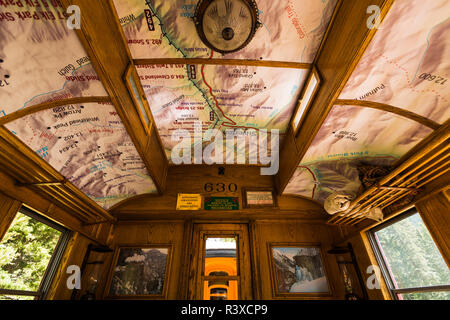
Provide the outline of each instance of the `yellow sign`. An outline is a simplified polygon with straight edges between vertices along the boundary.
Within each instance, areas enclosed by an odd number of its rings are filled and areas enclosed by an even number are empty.
[[[178,194],[177,201],[177,205],[176,209],[179,210],[197,210],[201,209],[202,203],[202,198],[200,194]]]

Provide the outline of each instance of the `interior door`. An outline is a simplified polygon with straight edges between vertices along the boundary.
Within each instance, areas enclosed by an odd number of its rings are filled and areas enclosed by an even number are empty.
[[[191,257],[189,284],[189,299],[194,300],[247,300],[252,299],[251,277],[250,254],[247,224],[194,224],[193,235],[190,257]]]

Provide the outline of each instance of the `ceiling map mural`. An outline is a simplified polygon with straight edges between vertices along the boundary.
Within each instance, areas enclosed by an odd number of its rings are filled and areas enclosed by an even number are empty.
[[[195,121],[201,121],[204,131],[208,129],[217,129],[221,130],[232,129],[279,129],[281,133],[286,131],[300,91],[308,71],[303,69],[285,69],[281,73],[277,68],[261,67],[239,66],[189,65],[190,74],[186,76],[186,65],[138,65],[137,70],[154,118],[167,153],[169,158],[172,147],[179,142],[171,140],[172,132],[180,128],[193,131]]]
[[[321,1],[311,0],[296,1],[290,0],[284,1],[282,6],[279,1],[265,0],[256,1],[259,11],[259,20],[262,24],[249,44],[240,51],[224,55],[218,54],[213,58],[270,60],[277,61],[287,61],[311,63],[314,59],[330,20],[337,0],[325,0]],[[113,0],[133,58],[209,58],[211,52],[203,43],[198,35],[193,21],[197,0]]]
[[[143,193],[151,193],[156,192],[156,187],[148,174],[146,169],[125,128],[113,106],[107,103],[87,103],[82,105],[78,104],[63,106],[38,112],[11,122],[5,126],[24,142],[71,182],[96,202],[106,209],[118,202],[132,196]]]
[[[156,188],[113,106],[106,103],[86,103],[61,106],[35,113],[6,124],[7,128],[15,134],[27,145],[82,191],[105,209],[124,199],[138,194],[156,192]],[[108,96],[74,30],[70,30],[66,24],[67,14],[58,1],[35,2],[27,1],[16,1],[0,4],[0,117],[42,103],[75,97]]]
[[[432,1],[400,1],[395,1],[388,14],[380,26],[341,94],[340,99],[364,100],[384,103],[410,111],[440,123],[449,119],[450,114],[449,101],[450,97],[447,80],[450,74],[450,39],[448,35],[450,24],[448,13],[450,9],[450,3],[444,0]],[[357,167],[363,164],[369,164],[383,166],[391,165],[414,146],[432,132],[431,129],[412,120],[384,111],[356,106],[342,106],[336,105],[331,110],[283,193],[294,194],[310,197],[323,202],[334,190],[355,195],[361,190]]]
[[[66,24],[66,13],[57,1],[47,1],[45,6],[39,2],[11,1],[11,4],[0,5],[0,73],[1,89],[0,116],[2,116],[38,104],[51,101],[84,96],[108,96],[95,71],[74,30],[70,30]],[[18,56],[17,52],[22,52]]]

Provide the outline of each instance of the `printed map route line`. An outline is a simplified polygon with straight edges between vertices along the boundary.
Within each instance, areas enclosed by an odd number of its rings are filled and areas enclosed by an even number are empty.
[[[183,57],[187,59],[188,57],[186,53],[171,40],[166,30],[163,22],[161,17],[158,16],[155,9],[152,5],[149,0],[146,0],[146,4],[149,8],[152,14],[158,19],[159,23],[161,29],[162,37],[164,37],[169,41],[169,45],[173,46],[178,52],[180,52]],[[211,104],[205,93],[198,85],[194,80],[190,78],[189,73],[189,65],[186,65],[186,71],[188,79],[194,86],[197,90],[199,90],[206,102],[209,107],[219,119],[219,116]],[[217,123],[217,122],[213,125],[213,130]]]
[[[201,68],[201,72],[203,81],[205,84],[209,89],[210,93],[213,98],[215,102],[216,106],[222,114],[224,118],[232,122],[228,122],[222,121],[221,126],[231,127],[236,128],[234,127],[241,128],[248,128],[252,129],[259,130],[258,128],[242,126],[237,126],[235,121],[234,121],[225,115],[224,111],[219,107],[219,104],[216,97],[215,96],[212,91],[212,88],[207,82],[204,75],[204,68],[205,64],[203,64]],[[212,49],[210,54],[209,59],[212,59],[213,55],[213,51]]]

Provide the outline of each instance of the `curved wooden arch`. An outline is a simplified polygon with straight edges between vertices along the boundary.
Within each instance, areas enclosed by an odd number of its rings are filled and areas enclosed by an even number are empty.
[[[21,118],[37,112],[56,107],[61,106],[73,104],[87,103],[106,102],[111,102],[110,96],[91,96],[89,97],[77,97],[66,99],[46,102],[29,107],[19,110],[7,115],[0,118],[0,125],[3,125],[7,123]]]
[[[376,109],[396,114],[400,116],[404,117],[417,122],[434,130],[437,130],[441,125],[432,120],[422,116],[410,111],[387,104],[369,101],[348,99],[337,99],[333,105],[342,105],[344,106],[351,105]]]

